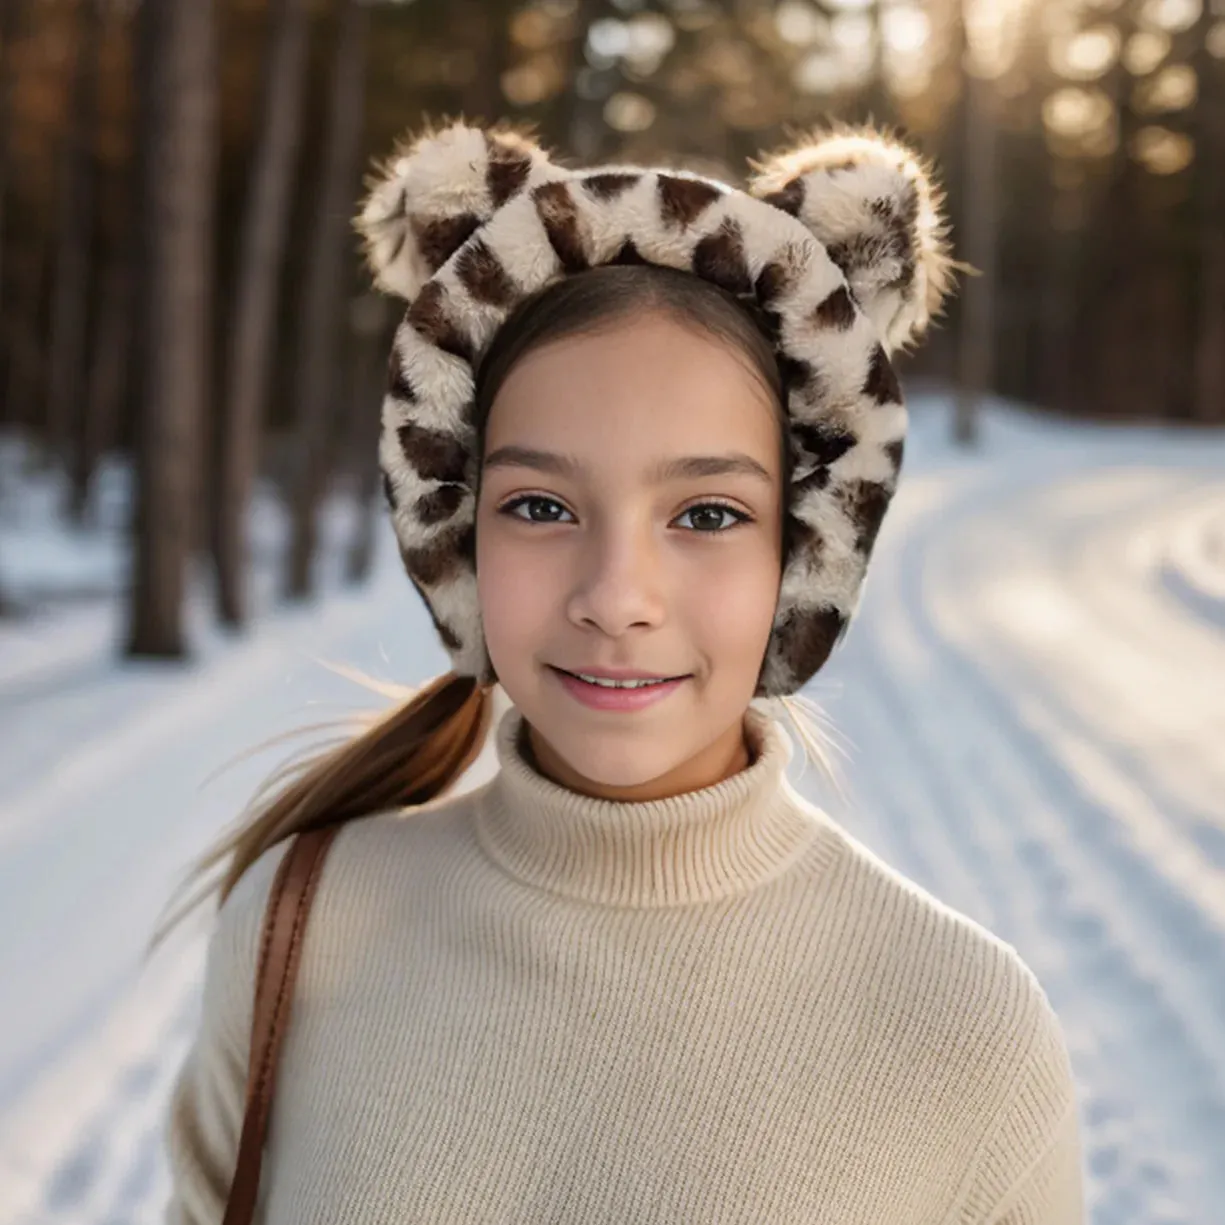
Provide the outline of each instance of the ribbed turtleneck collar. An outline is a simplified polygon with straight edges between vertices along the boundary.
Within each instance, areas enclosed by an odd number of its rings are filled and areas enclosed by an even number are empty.
[[[496,750],[500,768],[477,809],[477,833],[484,850],[514,877],[543,889],[589,902],[640,907],[676,905],[706,901],[749,890],[777,875],[829,830],[818,812],[804,805],[784,774],[793,748],[777,721],[753,706],[746,712],[745,731],[753,760],[749,766],[715,785],[659,800],[631,802],[593,798],[564,788],[542,775],[524,754],[522,712],[511,706],[496,727]]]

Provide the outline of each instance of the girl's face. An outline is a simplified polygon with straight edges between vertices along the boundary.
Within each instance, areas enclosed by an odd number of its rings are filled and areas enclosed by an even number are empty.
[[[741,724],[766,650],[781,578],[782,486],[778,424],[766,391],[741,354],[662,315],[651,313],[547,344],[518,361],[494,399],[487,424],[476,534],[478,591],[487,646],[501,683],[528,723],[531,748],[541,771],[573,790],[614,799],[651,799],[709,785],[747,765]],[[581,672],[682,680],[632,693],[595,686],[569,675]]]

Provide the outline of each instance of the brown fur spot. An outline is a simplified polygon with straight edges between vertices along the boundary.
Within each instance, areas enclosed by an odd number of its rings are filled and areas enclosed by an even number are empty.
[[[484,240],[478,238],[463,249],[457,258],[456,275],[460,282],[475,301],[504,308],[514,302],[517,296],[517,288],[500,261]]]
[[[901,403],[903,398],[898,377],[885,352],[883,346],[878,343],[873,350],[868,374],[862,389],[863,393],[870,396],[879,404],[888,404]]]
[[[862,259],[866,262],[880,263],[887,260],[894,260],[902,266],[900,272],[883,287],[902,291],[912,283],[915,275],[915,264],[913,227],[917,214],[917,195],[912,187],[903,201],[898,201],[888,196],[872,202],[871,209],[884,223],[886,234],[876,245],[876,250],[863,252]]]
[[[533,192],[536,208],[550,243],[567,273],[574,273],[585,270],[590,264],[580,227],[578,209],[566,183],[555,182],[542,185]]]
[[[847,621],[835,608],[829,607],[793,614],[777,632],[781,657],[796,676],[808,677],[814,674],[828,658],[845,629]]]
[[[424,261],[431,273],[438,270],[481,224],[480,218],[473,214],[463,214],[454,217],[436,218],[413,218],[412,227]]]
[[[444,485],[417,499],[413,509],[414,513],[421,524],[427,526],[433,526],[452,518],[461,506],[466,493],[465,487],[460,485]]]
[[[790,486],[791,496],[798,501],[810,493],[825,489],[830,481],[830,473],[828,467],[818,466],[802,477],[793,477]]]
[[[868,236],[860,236],[843,242],[830,244],[827,248],[827,253],[831,259],[848,278],[853,273],[869,265],[879,258],[878,241]]]
[[[854,435],[839,429],[815,423],[795,422],[790,426],[791,434],[799,449],[796,462],[811,460],[825,468],[834,463],[855,446],[858,441]]]
[[[408,310],[406,318],[409,323],[425,341],[446,352],[470,362],[474,359],[474,344],[467,332],[451,315],[448,309],[447,292],[439,282],[427,281]]]
[[[845,331],[852,327],[856,319],[857,309],[847,287],[843,285],[834,291],[819,305],[814,313],[814,321],[818,326]]]
[[[693,253],[693,270],[701,277],[735,294],[752,294],[753,287],[744,250],[743,237],[739,224],[727,218],[717,232],[699,241]]]
[[[891,490],[878,482],[856,481],[845,490],[845,498],[847,511],[857,529],[855,548],[866,558],[873,548],[891,498]]]
[[[428,587],[432,587],[449,578],[463,565],[463,558],[458,548],[461,533],[457,531],[443,531],[423,546],[401,550],[404,563],[413,579]]]
[[[904,266],[903,270],[898,279],[908,284],[914,279],[915,265],[914,238],[910,225],[903,220],[899,220],[894,233],[894,247],[896,258],[902,262]]]
[[[432,616],[436,629],[445,647],[451,651],[458,651],[462,645],[461,640],[447,625],[439,620],[436,616]]]
[[[666,221],[683,228],[690,225],[722,194],[716,186],[700,180],[684,178],[661,173],[658,177],[657,189],[661,213]]]
[[[792,270],[780,261],[771,261],[764,266],[758,275],[754,288],[758,301],[764,306],[769,305],[790,288],[793,280]]]
[[[465,473],[465,449],[459,440],[448,434],[425,428],[410,422],[399,427],[397,433],[402,452],[406,460],[422,479],[454,483],[463,482]]]
[[[890,460],[893,466],[895,475],[900,471],[903,459],[904,451],[904,440],[900,439],[885,445],[884,449]]]
[[[890,224],[895,219],[896,213],[894,202],[890,196],[876,198],[869,203],[869,210],[876,218]]]
[[[889,196],[881,197],[871,202],[870,209],[876,216],[893,224],[900,223],[904,225],[913,224],[917,219],[919,211],[919,197],[913,182],[906,181],[900,196]]]
[[[486,183],[493,207],[498,208],[521,189],[529,176],[531,168],[531,158],[520,146],[487,132],[485,138],[488,160]]]
[[[402,355],[397,347],[393,345],[388,360],[387,388],[389,393],[400,402],[409,404],[417,402],[417,394],[407,375]]]
[[[818,398],[822,395],[821,379],[811,362],[791,357],[784,353],[780,353],[777,358],[778,366],[785,395],[799,394],[814,399]]]
[[[762,310],[760,306],[755,310],[751,310],[751,314],[757,319],[757,325],[768,340],[776,349],[783,336],[783,316],[776,310]],[[746,300],[745,306],[752,307],[751,303]]]
[[[637,184],[641,180],[641,175],[623,172],[603,172],[585,176],[582,180],[583,186],[594,198],[605,201],[614,199]]]
[[[850,270],[850,244],[845,242],[839,243],[830,243],[826,245],[826,252],[833,263],[846,275]]]
[[[639,251],[633,240],[627,238],[615,256],[608,262],[612,264],[627,264],[642,265],[648,263]]]
[[[793,216],[799,216],[805,197],[805,189],[801,178],[795,178],[789,182],[782,188],[764,197],[765,202]]]
[[[911,286],[916,275],[916,271],[913,265],[908,264],[904,266],[897,276],[888,282],[883,288],[903,292]]]

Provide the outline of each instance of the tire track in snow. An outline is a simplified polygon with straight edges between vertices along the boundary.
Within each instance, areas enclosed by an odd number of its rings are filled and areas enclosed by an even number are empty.
[[[947,817],[969,859],[997,892],[1022,902],[993,929],[1023,952],[1067,1020],[1070,1044],[1087,1089],[1083,1102],[1090,1173],[1100,1181],[1100,1219],[1114,1223],[1141,1211],[1180,1220],[1176,1206],[1184,1193],[1201,1206],[1225,1201],[1225,1170],[1215,1169],[1225,1128],[1225,1096],[1219,1078],[1225,1063],[1225,949],[1200,910],[1120,838],[1113,813],[1083,787],[1046,741],[1018,716],[1012,691],[990,675],[996,643],[986,642],[967,606],[973,595],[973,564],[959,548],[958,526],[992,514],[999,489],[985,497],[971,489],[911,534],[882,578],[887,589],[875,616],[871,668],[881,669],[892,651],[889,617],[904,619],[924,643],[936,665],[921,685],[896,685],[893,696],[932,771],[948,771],[954,793],[960,783],[962,802],[949,804]],[[1173,929],[1181,934],[1173,943],[1158,933]]]
[[[1225,676],[1225,636],[1195,619],[1164,592],[1158,570],[1164,542],[1206,501],[1225,500],[1225,487],[1187,472],[1176,479],[1157,472],[1108,473],[1082,482],[1082,489],[1059,487],[1030,512],[1043,524],[1037,533],[1027,528],[1023,540],[1007,524],[992,531],[976,525],[976,534],[1003,542],[1012,565],[986,565],[978,582],[977,603],[996,634],[1008,641],[1003,658],[1023,657],[1043,665],[1029,670],[1029,688],[1040,692],[1081,735],[1095,739],[1117,769],[1138,781],[1184,837],[1223,871],[1217,886],[1225,899],[1225,758],[1203,750],[1212,729],[1225,737],[1225,687],[1211,679]],[[1100,508],[1096,525],[1086,515],[1066,524],[1059,522],[1061,506],[1078,498]]]

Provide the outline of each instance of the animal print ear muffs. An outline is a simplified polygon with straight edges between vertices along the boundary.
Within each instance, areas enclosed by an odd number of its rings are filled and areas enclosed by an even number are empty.
[[[374,181],[357,222],[377,286],[410,302],[391,351],[380,451],[385,490],[405,567],[428,607],[457,673],[492,682],[477,599],[474,519],[479,459],[473,416],[474,367],[500,325],[523,298],[567,276],[601,264],[643,262],[685,270],[757,303],[768,326],[785,383],[794,469],[787,504],[790,545],[757,696],[793,694],[820,668],[847,628],[859,598],[871,549],[897,483],[907,416],[889,353],[921,338],[951,284],[952,269],[938,191],[919,159],[905,147],[868,129],[821,134],[756,163],[747,191],[687,172],[616,165],[574,170],[557,165],[528,136],[507,127],[481,129],[457,123],[407,143]]]

